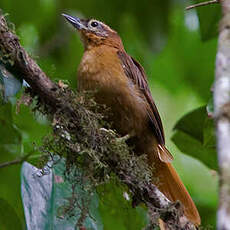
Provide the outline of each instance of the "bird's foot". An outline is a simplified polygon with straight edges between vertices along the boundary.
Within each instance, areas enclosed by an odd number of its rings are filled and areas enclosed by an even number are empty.
[[[121,143],[123,143],[127,141],[131,136],[130,134],[125,134],[127,135],[117,138],[116,137],[116,142]]]
[[[135,135],[132,134],[127,134],[121,137],[115,138],[115,141],[118,143],[123,143],[125,142],[133,136]],[[102,128],[98,129],[103,132],[107,133],[115,137],[117,136],[116,132],[110,129]]]
[[[98,129],[103,132],[107,133],[111,135],[116,136],[116,134],[113,130],[109,129],[102,128]]]

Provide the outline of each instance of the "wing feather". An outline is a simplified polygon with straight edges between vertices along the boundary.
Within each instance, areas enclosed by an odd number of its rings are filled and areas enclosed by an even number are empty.
[[[159,144],[164,145],[165,143],[164,133],[162,124],[160,116],[153,99],[147,82],[147,78],[143,68],[138,62],[123,51],[118,51],[118,55],[120,59],[125,73],[128,78],[132,79],[133,83],[137,85],[144,96],[149,105],[147,109],[149,120],[150,127],[151,127],[157,139]]]
[[[167,149],[165,146],[165,140],[162,122],[158,111],[154,101],[151,95],[150,88],[149,90],[147,79],[145,72],[143,68],[138,62],[123,51],[118,51],[118,55],[121,61],[126,76],[132,80],[134,84],[138,86],[149,106],[147,108],[147,112],[149,119],[149,123],[152,130],[158,142],[157,151],[160,160],[164,162],[170,162],[173,160],[173,156],[171,154]]]

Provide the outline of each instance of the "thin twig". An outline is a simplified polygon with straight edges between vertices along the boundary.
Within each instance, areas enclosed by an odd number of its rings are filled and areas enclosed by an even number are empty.
[[[5,162],[0,164],[0,168],[2,168],[13,165],[22,163],[23,162],[32,154],[31,152],[29,153],[28,154],[24,156],[19,158],[12,161]]]
[[[219,3],[219,0],[211,0],[209,1],[202,2],[192,5],[191,5],[187,7],[186,6],[186,10],[190,10],[198,7],[205,6],[213,4]]]

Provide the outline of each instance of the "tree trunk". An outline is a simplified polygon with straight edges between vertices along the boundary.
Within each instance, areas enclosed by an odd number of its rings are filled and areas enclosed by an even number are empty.
[[[222,7],[223,17],[220,24],[220,28],[218,44],[218,50],[216,58],[216,71],[214,91],[214,112],[216,120],[217,149],[218,153],[218,158],[220,178],[219,189],[219,208],[217,217],[218,219],[218,230],[225,230],[230,229],[230,0],[221,0],[220,3]]]

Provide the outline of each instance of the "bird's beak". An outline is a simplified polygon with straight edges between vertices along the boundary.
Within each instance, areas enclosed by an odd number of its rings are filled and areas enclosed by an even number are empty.
[[[82,28],[86,28],[85,27],[80,18],[71,16],[66,14],[62,14],[62,16],[64,16],[66,20],[70,23],[76,28],[79,30],[84,29]]]

